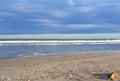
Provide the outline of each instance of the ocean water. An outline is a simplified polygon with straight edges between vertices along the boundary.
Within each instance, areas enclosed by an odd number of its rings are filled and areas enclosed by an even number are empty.
[[[94,53],[119,53],[120,51],[120,40],[107,40],[103,39],[99,40],[91,39],[93,40],[86,39],[88,40],[71,40],[73,39],[69,40],[37,40],[33,39],[35,40],[0,40],[0,60],[3,59],[9,59],[22,58],[36,56],[45,56],[52,55],[69,54],[78,54],[91,53],[89,54]]]

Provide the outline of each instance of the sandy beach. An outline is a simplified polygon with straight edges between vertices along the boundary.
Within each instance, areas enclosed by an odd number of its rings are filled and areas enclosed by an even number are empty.
[[[76,55],[72,54],[70,55],[65,55],[53,56],[35,57],[26,58],[16,59],[4,60],[0,60],[0,81],[107,81],[108,77],[108,74],[112,72],[120,72],[120,54],[80,54]]]

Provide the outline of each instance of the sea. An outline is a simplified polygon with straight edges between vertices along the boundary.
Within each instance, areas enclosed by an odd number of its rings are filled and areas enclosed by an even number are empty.
[[[56,55],[73,54],[87,54],[85,53],[90,54],[95,53],[99,54],[104,53],[119,53],[120,51],[120,40],[114,39],[0,39],[0,60],[7,59],[12,59],[25,58],[30,57],[43,56]]]

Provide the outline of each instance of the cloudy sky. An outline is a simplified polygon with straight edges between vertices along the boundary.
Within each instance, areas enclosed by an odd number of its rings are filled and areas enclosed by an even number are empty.
[[[1,0],[0,3],[0,35],[9,34],[90,34],[99,33],[97,34],[104,33],[120,33],[120,0]]]

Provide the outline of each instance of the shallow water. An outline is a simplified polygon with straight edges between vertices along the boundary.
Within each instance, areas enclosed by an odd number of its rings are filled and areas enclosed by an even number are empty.
[[[52,42],[51,44],[47,39],[48,42],[46,43],[40,42],[42,43],[38,42],[35,42],[31,43],[30,41],[26,41],[28,42],[26,43],[21,42],[23,43],[16,42],[18,43],[12,43],[14,42],[10,43],[9,42],[2,44],[4,43],[0,43],[0,59],[4,59],[21,58],[25,57],[38,56],[54,55],[61,54],[72,54],[89,53],[116,53],[120,52],[120,43],[118,40],[117,43],[114,41],[110,42],[107,40],[109,42],[104,41],[102,42],[98,42],[98,40],[92,41],[92,43],[90,42],[89,41],[84,43],[77,40],[78,41],[74,41],[74,43],[68,40],[66,41],[68,42],[64,42],[64,41],[61,43],[53,41]]]

